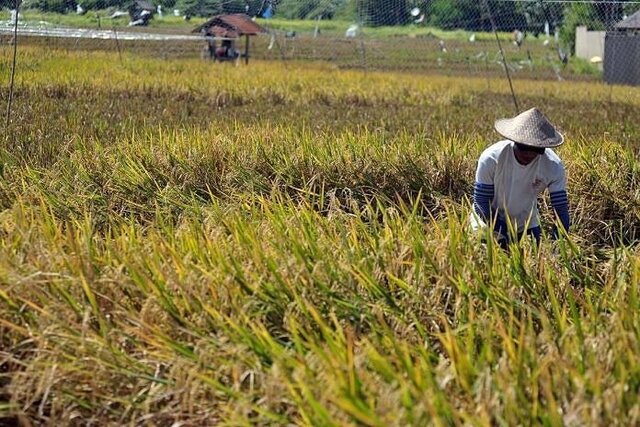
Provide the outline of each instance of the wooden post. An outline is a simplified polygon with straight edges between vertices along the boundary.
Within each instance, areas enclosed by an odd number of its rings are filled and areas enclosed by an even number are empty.
[[[249,34],[245,35],[245,65],[248,65],[249,59]]]

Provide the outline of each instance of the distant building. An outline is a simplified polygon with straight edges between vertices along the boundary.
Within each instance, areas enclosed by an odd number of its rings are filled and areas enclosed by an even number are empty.
[[[605,41],[606,31],[589,31],[586,26],[576,26],[575,45],[575,56],[586,60],[590,60],[595,57],[600,57],[601,59],[604,55]]]
[[[607,83],[640,86],[640,10],[626,19],[620,22],[614,26],[613,30],[607,32],[605,38],[604,65],[604,79]]]
[[[241,56],[245,58],[245,62],[248,63],[249,53],[249,37],[266,32],[266,30],[254,21],[247,14],[225,14],[215,16],[193,30],[192,32],[201,34],[206,38],[211,59],[222,61],[227,60],[234,60]],[[237,44],[237,41],[243,36],[245,36],[245,46],[244,53],[240,54]]]

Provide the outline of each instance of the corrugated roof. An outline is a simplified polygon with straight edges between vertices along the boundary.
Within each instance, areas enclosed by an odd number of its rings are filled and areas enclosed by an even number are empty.
[[[265,29],[256,23],[246,14],[227,14],[225,15],[218,15],[213,17],[192,31],[195,33],[201,33],[205,32],[218,37],[236,37],[244,35],[255,35],[266,31]]]
[[[617,29],[640,29],[640,10],[628,17],[624,20],[615,25],[616,30]]]

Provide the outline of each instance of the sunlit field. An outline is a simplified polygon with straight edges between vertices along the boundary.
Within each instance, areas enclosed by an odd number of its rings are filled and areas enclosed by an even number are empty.
[[[250,38],[250,60],[281,62],[291,67],[310,62],[323,62],[339,69],[348,69],[366,72],[381,71],[406,71],[417,75],[424,74],[456,77],[475,78],[489,76],[494,79],[504,78],[504,64],[492,33],[472,33],[476,38],[473,43],[469,42],[470,32],[426,30],[418,33],[398,34],[382,32],[384,28],[372,30],[373,34],[357,38],[346,38],[342,35],[326,32],[317,37],[308,31],[296,33],[295,37],[286,37],[282,31],[276,34],[263,34]],[[169,60],[178,59],[190,59],[209,56],[205,40],[192,34],[190,26],[179,30],[170,28],[131,28],[101,27],[101,36],[97,38],[18,36],[19,45],[41,46],[50,51],[75,51],[91,55],[95,51],[120,53],[111,60],[122,62],[121,51],[143,57]],[[565,65],[559,60],[558,46],[542,38],[529,37],[521,48],[511,42],[511,34],[500,34],[509,71],[517,78],[543,80],[577,80],[594,82],[601,80],[602,70],[585,59],[572,56]],[[123,33],[144,33],[159,35],[189,35],[194,39],[153,41],[148,39],[131,40],[123,37]],[[0,45],[7,51],[12,44],[12,33],[2,33],[0,37]],[[237,48],[244,53],[246,45],[244,39],[237,43]]]
[[[525,241],[506,252],[466,230],[477,155],[500,136],[493,131],[494,119],[515,115],[507,82],[501,78],[476,78],[341,70],[325,65],[253,61],[248,67],[191,60],[162,61],[108,53],[22,48],[10,124],[3,129],[0,151],[0,424],[201,426],[206,425],[637,425],[640,421],[640,182],[640,89],[589,82],[515,80],[521,110],[537,105],[566,136],[566,144],[557,150],[567,166],[572,230],[556,243],[546,239],[538,249]],[[545,229],[552,226],[552,212],[541,202]],[[9,76],[9,53],[5,46],[0,71]],[[2,79],[2,106],[6,106],[9,79]]]

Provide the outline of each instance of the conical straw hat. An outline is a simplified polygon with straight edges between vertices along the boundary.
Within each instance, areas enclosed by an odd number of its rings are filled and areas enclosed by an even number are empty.
[[[506,119],[500,119],[496,121],[494,126],[497,132],[512,141],[529,146],[545,148],[557,147],[564,142],[564,138],[554,127],[548,120],[541,111],[534,107],[512,118]]]

